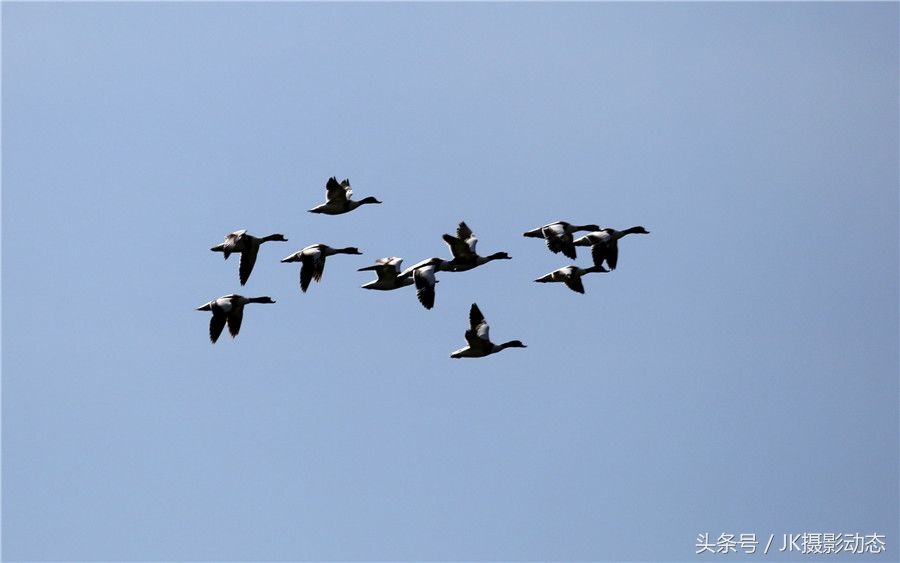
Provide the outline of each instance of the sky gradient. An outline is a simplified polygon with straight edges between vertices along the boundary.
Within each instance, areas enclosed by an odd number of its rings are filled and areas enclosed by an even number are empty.
[[[2,556],[9,561],[416,560],[724,560],[694,554],[697,534],[832,532],[885,533],[888,553],[849,560],[898,560],[900,273],[898,239],[898,3],[580,3],[574,4],[2,3]],[[355,271],[382,256],[403,256],[406,265],[448,252],[440,237],[463,219],[476,231],[480,252],[508,251],[512,257],[466,273],[440,273],[435,310],[423,310],[410,288],[387,293],[358,289],[372,276]],[[652,231],[622,239],[617,271],[585,277],[586,295],[531,280],[571,262],[521,233],[557,219]],[[248,305],[240,336],[210,346],[202,303],[229,293],[272,296],[276,305]],[[239,286],[236,261],[208,251],[227,233],[244,227],[257,236],[283,232],[290,242],[264,244],[248,285]],[[478,360],[451,360],[447,354],[462,346],[471,303],[478,302],[496,342],[519,338],[529,346]],[[359,247],[365,255],[329,257],[323,281],[300,294],[297,265],[278,260],[314,242]],[[309,214],[330,175],[350,178],[357,197],[374,195],[384,202],[336,217]],[[749,560],[815,560],[772,552]]]

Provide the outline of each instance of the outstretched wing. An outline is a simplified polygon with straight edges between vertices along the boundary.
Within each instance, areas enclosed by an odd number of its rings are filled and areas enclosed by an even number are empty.
[[[234,337],[238,334],[241,326],[244,308],[242,307],[236,307],[227,317],[227,322],[229,330],[231,336]]]
[[[469,320],[470,318],[470,330],[465,334],[470,346],[475,347],[484,346],[485,343],[489,343],[489,327],[483,315],[477,305],[473,303],[470,309]]]
[[[258,253],[258,247],[254,245],[250,244],[241,254],[239,269],[239,276],[241,285],[245,285],[252,271],[256,261]]]
[[[602,243],[592,245],[591,250],[594,266],[601,266],[604,260],[608,261],[609,257],[609,247],[603,243]]]
[[[300,281],[301,291],[306,292],[313,278],[316,266],[312,256],[304,255],[301,258]]]
[[[224,328],[226,323],[227,315],[223,312],[218,312],[214,308],[209,327],[209,336],[212,343],[216,343]]]
[[[445,233],[442,237],[447,244],[454,258],[465,259],[473,257],[474,254],[468,243],[464,240]]]
[[[415,285],[417,289],[417,296],[422,305],[427,309],[432,309],[434,305],[435,295],[435,285],[436,281],[434,277],[434,266],[428,266],[414,270],[413,274]]]
[[[577,293],[584,294],[584,289],[582,280],[581,276],[575,275],[570,275],[564,279],[564,283],[571,289]]]
[[[610,246],[607,251],[606,261],[608,266],[610,270],[614,270],[617,264],[618,250],[617,244],[614,241]]]
[[[469,228],[465,222],[460,222],[457,231],[457,237],[464,241],[473,235],[473,231]]]
[[[342,203],[346,202],[351,192],[348,187],[346,187],[339,183],[333,175],[326,183],[326,198],[329,203],[334,202]]]

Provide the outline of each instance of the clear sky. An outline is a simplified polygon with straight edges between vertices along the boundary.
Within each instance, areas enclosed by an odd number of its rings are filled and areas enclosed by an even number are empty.
[[[263,4],[164,3],[4,4],[2,8],[2,553],[5,560],[725,560],[693,553],[698,533],[885,533],[888,552],[871,560],[898,560],[898,292],[898,3]],[[463,219],[476,231],[482,252],[507,251],[514,257],[467,273],[440,273],[435,309],[423,310],[411,289],[385,293],[358,289],[371,275],[355,271],[382,256],[402,256],[407,264],[448,253],[441,237]],[[617,271],[585,277],[586,295],[531,280],[570,262],[520,233],[556,219],[618,227],[644,225],[653,233],[622,240]],[[274,297],[276,305],[248,305],[240,336],[209,344],[203,302],[231,292]],[[258,235],[283,232],[290,242],[265,244],[246,288],[239,286],[236,261],[208,251],[228,232],[245,228]],[[471,303],[478,302],[496,340],[522,339],[528,346],[479,360],[456,360]],[[314,242],[359,247],[365,255],[329,258],[323,282],[300,294],[297,265],[278,260]],[[350,178],[357,196],[375,195],[385,203],[336,217],[309,214],[330,175]],[[816,559],[777,551],[751,560]]]

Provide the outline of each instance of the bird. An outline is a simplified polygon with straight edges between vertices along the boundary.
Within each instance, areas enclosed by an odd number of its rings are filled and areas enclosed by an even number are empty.
[[[576,292],[582,294],[585,292],[581,278],[584,274],[595,272],[607,273],[609,271],[601,266],[595,266],[587,268],[580,268],[574,265],[570,265],[556,270],[545,275],[533,281],[542,283],[553,282],[563,282],[571,289]]]
[[[412,276],[417,292],[417,297],[421,304],[427,309],[432,309],[434,305],[435,295],[435,286],[438,281],[435,277],[435,273],[443,269],[447,262],[437,257],[433,257],[413,265],[402,272],[397,276],[401,277]]]
[[[499,344],[492,343],[489,338],[489,327],[477,304],[473,303],[469,312],[470,328],[465,332],[465,336],[468,346],[455,351],[450,354],[450,358],[471,358],[482,357],[499,352],[507,348],[513,347],[526,348],[525,344],[518,340],[514,340]]]
[[[512,259],[506,252],[499,252],[486,256],[477,255],[476,248],[478,240],[465,222],[460,222],[457,229],[457,237],[446,234],[442,235],[454,258],[445,265],[446,271],[457,272],[466,271],[496,259]]]
[[[546,239],[547,247],[554,253],[562,252],[566,256],[572,259],[577,259],[576,250],[573,244],[573,233],[579,231],[595,231],[599,230],[599,226],[595,225],[585,225],[581,226],[575,225],[562,221],[558,221],[523,233],[524,237],[541,238]]]
[[[365,289],[382,290],[392,290],[414,284],[414,280],[411,272],[401,276],[400,267],[403,261],[400,257],[388,257],[377,260],[374,265],[361,268],[357,271],[374,271],[378,278],[360,286]]]
[[[246,297],[235,294],[229,294],[210,301],[196,309],[200,311],[212,311],[212,316],[209,327],[209,335],[211,342],[215,344],[227,322],[232,339],[239,333],[242,321],[244,306],[249,303],[276,303],[273,299],[267,296],[255,297]]]
[[[339,183],[333,175],[326,183],[326,202],[308,210],[310,213],[318,213],[330,215],[337,215],[349,212],[365,204],[381,204],[382,202],[371,196],[358,200],[351,200],[352,191],[348,178]]]
[[[241,253],[241,258],[239,269],[239,277],[241,286],[245,285],[251,273],[257,258],[260,245],[265,242],[274,241],[286,242],[288,240],[281,234],[274,234],[263,237],[256,237],[248,234],[246,230],[239,230],[226,235],[224,242],[209,249],[214,252],[222,252],[226,261],[231,253]]]
[[[635,226],[621,231],[610,228],[598,229],[574,241],[574,246],[591,246],[592,258],[595,266],[600,266],[605,260],[609,270],[615,270],[617,264],[618,250],[617,240],[629,234],[650,234],[643,226]]]
[[[351,254],[360,255],[362,254],[357,247],[333,248],[324,244],[318,243],[306,247],[282,259],[281,263],[297,262],[301,262],[300,279],[300,284],[302,292],[306,292],[312,279],[314,279],[319,282],[323,274],[326,257],[337,254]]]

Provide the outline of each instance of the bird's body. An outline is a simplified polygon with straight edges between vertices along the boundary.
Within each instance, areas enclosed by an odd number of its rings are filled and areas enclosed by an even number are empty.
[[[578,293],[584,294],[584,289],[581,277],[587,273],[598,272],[605,273],[609,271],[601,266],[595,266],[587,268],[581,268],[574,265],[570,265],[556,270],[545,275],[533,281],[542,283],[555,282],[560,282],[565,283],[567,287]]]
[[[339,183],[335,177],[330,177],[326,184],[326,202],[308,210],[308,212],[331,215],[337,215],[346,213],[352,211],[362,205],[367,204],[380,204],[381,202],[374,197],[367,197],[360,200],[351,200],[352,191],[348,178]]]
[[[270,297],[266,296],[250,298],[235,294],[230,294],[208,302],[196,309],[202,311],[212,311],[212,317],[209,328],[209,336],[212,343],[216,342],[227,323],[230,334],[234,338],[239,332],[241,326],[244,306],[248,303],[276,303]]]
[[[486,256],[477,255],[476,248],[478,240],[464,221],[458,225],[456,237],[448,234],[443,234],[443,239],[447,244],[454,258],[445,264],[444,269],[448,271],[455,272],[467,271],[496,259],[511,259],[507,252],[499,252]]]
[[[620,231],[611,228],[607,228],[596,230],[574,241],[575,246],[591,246],[592,258],[595,266],[601,266],[604,260],[609,270],[613,270],[617,267],[618,247],[618,240],[627,235],[632,234],[650,234],[643,226],[636,226]]]
[[[599,226],[595,225],[573,225],[564,221],[558,221],[523,233],[523,236],[534,238],[545,238],[548,249],[555,253],[561,252],[566,256],[575,260],[577,256],[575,246],[573,243],[573,233],[580,231],[595,231],[599,230]]]
[[[415,283],[411,272],[401,276],[400,267],[402,263],[402,259],[397,257],[388,257],[377,260],[375,265],[361,268],[357,271],[375,271],[377,279],[362,285],[361,287],[366,289],[381,290],[392,290],[411,285]]]
[[[325,261],[327,257],[337,254],[362,254],[356,247],[334,248],[324,244],[318,243],[306,247],[282,259],[281,262],[285,263],[301,261],[300,280],[301,291],[306,292],[312,280],[319,282],[324,272]]]
[[[470,327],[465,333],[465,337],[467,341],[468,345],[451,353],[450,358],[478,358],[499,352],[510,347],[526,347],[521,341],[517,340],[510,341],[500,344],[495,344],[490,341],[489,334],[489,327],[477,305],[473,303],[470,309],[469,317],[470,321]]]
[[[225,240],[220,244],[210,248],[211,251],[223,253],[226,260],[233,253],[241,253],[241,258],[239,269],[239,277],[241,285],[245,285],[251,273],[258,255],[259,248],[262,243],[270,241],[278,241],[285,242],[288,240],[281,234],[274,234],[264,237],[256,237],[248,234],[246,230],[239,230],[225,236]]]

